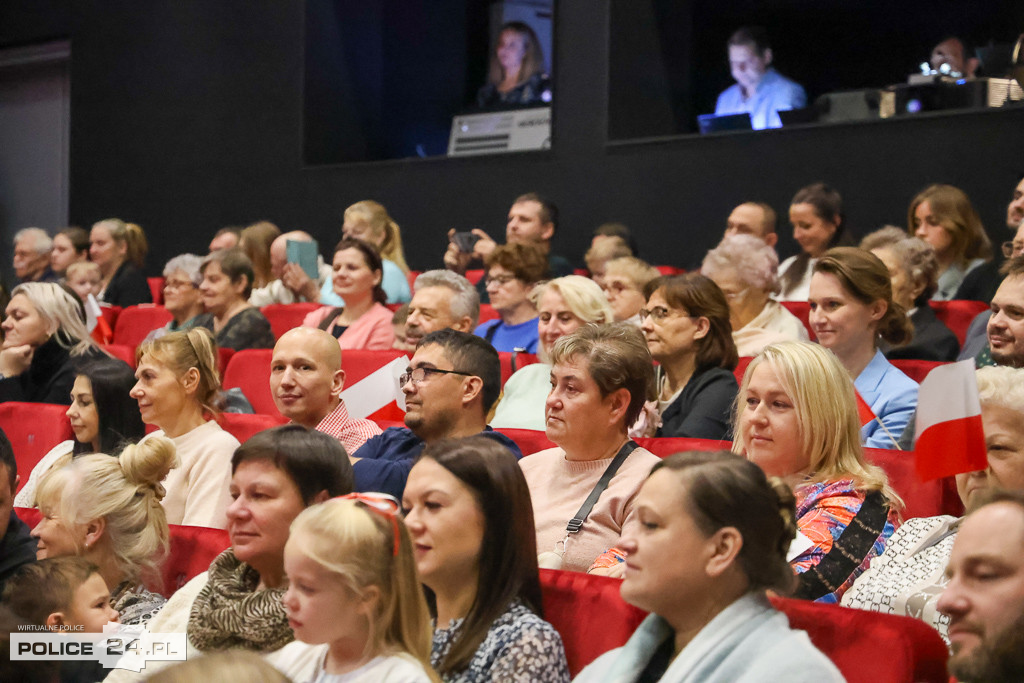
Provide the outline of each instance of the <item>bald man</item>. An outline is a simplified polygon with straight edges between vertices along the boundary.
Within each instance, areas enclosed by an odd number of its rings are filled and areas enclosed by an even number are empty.
[[[286,332],[275,345],[271,362],[270,385],[275,404],[282,415],[299,424],[333,436],[341,442],[348,454],[352,454],[368,439],[382,432],[371,420],[351,418],[340,395],[344,387],[345,374],[341,367],[341,351],[337,341],[331,334],[315,328],[299,327]]]
[[[736,234],[748,234],[758,238],[765,242],[768,246],[775,247],[778,237],[776,230],[776,213],[769,204],[758,202],[744,202],[733,209],[728,218],[723,238]]]
[[[303,231],[292,231],[280,235],[271,244],[270,253],[271,271],[275,279],[265,286],[252,291],[249,301],[253,306],[260,307],[272,304],[287,304],[299,302],[319,302],[320,291],[325,282],[331,278],[331,267],[325,264],[321,255],[317,256],[318,277],[315,281],[307,275],[300,265],[287,262],[287,245],[288,241],[307,242],[315,242],[311,235]]]

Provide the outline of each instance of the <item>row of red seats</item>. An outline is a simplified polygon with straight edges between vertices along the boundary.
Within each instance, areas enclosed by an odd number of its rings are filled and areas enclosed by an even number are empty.
[[[881,683],[909,681],[946,682],[946,647],[936,631],[919,620],[790,599],[772,598],[774,605],[788,616],[792,627],[807,631],[813,643],[832,660],[848,681]],[[624,644],[647,614],[620,598],[620,580],[574,572],[540,570],[544,616],[561,635],[571,674],[575,674],[601,654]],[[230,544],[227,531],[170,524],[170,553],[162,571],[163,585],[155,588],[167,597],[193,577],[206,570],[213,559]],[[17,508],[16,512],[30,527],[38,523],[40,516],[38,509]],[[880,665],[876,654],[885,650],[885,665]]]

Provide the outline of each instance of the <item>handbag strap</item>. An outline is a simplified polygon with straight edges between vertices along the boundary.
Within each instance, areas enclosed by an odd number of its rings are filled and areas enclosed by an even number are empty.
[[[639,446],[634,440],[628,440],[619,450],[607,467],[575,516],[567,524],[567,534],[575,534],[579,531],[601,495],[625,460]]]

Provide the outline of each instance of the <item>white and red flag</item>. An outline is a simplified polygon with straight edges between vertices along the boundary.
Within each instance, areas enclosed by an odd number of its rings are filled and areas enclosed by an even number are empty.
[[[915,467],[920,478],[925,481],[987,468],[986,447],[973,359],[939,366],[933,369],[920,384],[915,433]]]

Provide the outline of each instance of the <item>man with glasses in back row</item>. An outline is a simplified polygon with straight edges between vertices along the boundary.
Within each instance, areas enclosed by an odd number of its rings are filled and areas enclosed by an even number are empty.
[[[496,351],[487,341],[474,335],[450,329],[430,332],[420,341],[408,368],[400,380],[406,403],[405,428],[393,427],[370,439],[351,456],[357,491],[383,492],[401,498],[409,471],[425,445],[447,438],[459,438],[479,434],[493,439],[507,448],[519,459],[523,455],[511,439],[487,426],[487,415],[498,398],[501,388],[500,362]]]

